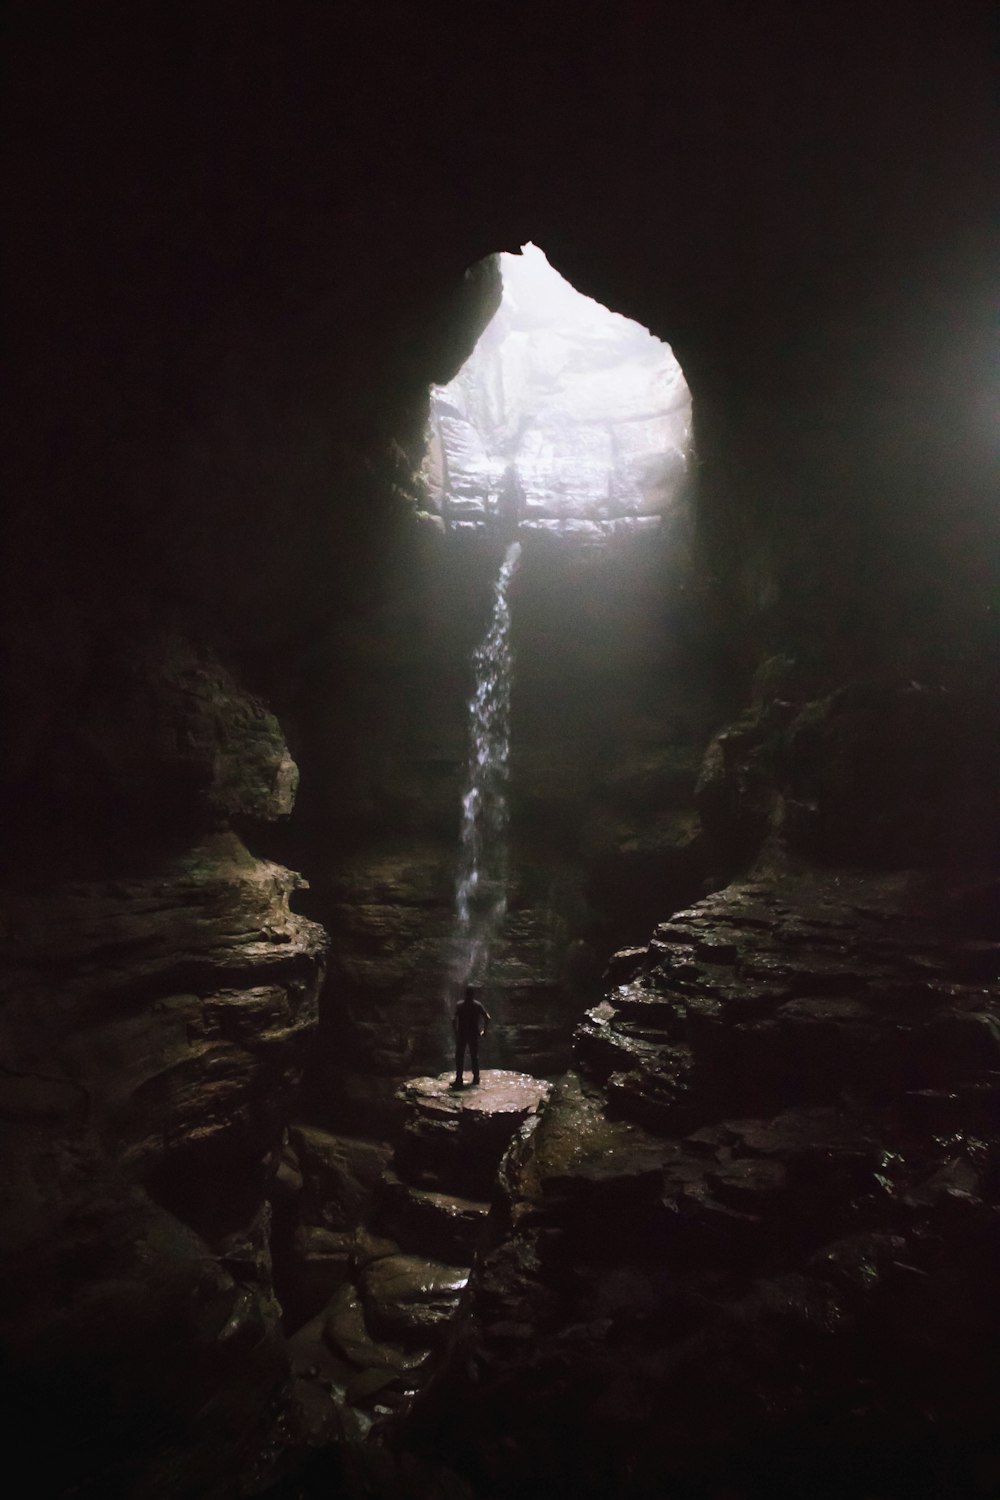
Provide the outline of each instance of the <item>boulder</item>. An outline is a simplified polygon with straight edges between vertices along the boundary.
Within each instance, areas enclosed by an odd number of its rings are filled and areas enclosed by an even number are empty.
[[[490,1195],[500,1161],[516,1129],[543,1106],[551,1092],[551,1085],[525,1074],[483,1069],[479,1086],[454,1090],[452,1073],[410,1080],[398,1092],[407,1112],[396,1156],[399,1174],[417,1186],[448,1189],[486,1198]]]
[[[374,1370],[391,1375],[393,1379],[405,1384],[414,1381],[417,1372],[427,1361],[427,1350],[407,1351],[401,1344],[377,1340],[369,1333],[363,1305],[354,1286],[345,1285],[332,1301],[324,1316],[324,1339],[332,1350],[359,1370]],[[355,1404],[348,1394],[350,1404]]]

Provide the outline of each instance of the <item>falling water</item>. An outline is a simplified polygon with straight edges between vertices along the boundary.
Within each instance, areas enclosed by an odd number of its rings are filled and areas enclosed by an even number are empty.
[[[521,547],[516,542],[508,547],[496,583],[490,624],[473,657],[475,688],[469,703],[469,754],[462,812],[455,904],[456,920],[453,977],[458,987],[482,976],[494,938],[505,915],[507,903],[507,796],[509,773],[509,721],[513,659],[510,641],[509,586],[520,557]]]

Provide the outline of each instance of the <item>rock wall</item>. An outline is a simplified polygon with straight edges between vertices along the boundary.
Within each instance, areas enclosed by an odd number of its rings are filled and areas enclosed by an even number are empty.
[[[271,1275],[269,1180],[316,1020],[327,938],[322,929],[288,910],[298,877],[278,866],[252,858],[233,833],[216,833],[180,853],[166,854],[113,877],[40,882],[26,874],[4,888],[5,995],[0,1103],[3,1120],[4,1401],[17,1418],[16,1443],[44,1493],[62,1493],[85,1478],[95,1493],[212,1494],[227,1484],[288,1369]],[[44,1441],[48,1422],[58,1429],[58,1441]]]
[[[507,1497],[562,1487],[582,1495],[716,1494],[789,1496],[982,1494],[995,1472],[997,1172],[1000,1149],[1000,996],[994,983],[997,944],[983,939],[981,888],[943,896],[932,879],[800,873],[731,887],[659,925],[648,945],[615,956],[607,996],[575,1034],[580,1075],[569,1073],[534,1131],[525,1132],[501,1168],[503,1201],[476,1266],[448,1358],[401,1438],[466,1473],[479,1493]]]
[[[298,776],[277,721],[203,645],[163,633],[78,641],[79,650],[43,717],[11,724],[23,769],[4,851],[0,1112],[3,1119],[3,1391],[17,1453],[42,1493],[222,1494],[266,1428],[266,1414],[287,1376],[288,1364],[272,1270],[272,1179],[318,1017],[328,938],[322,927],[290,910],[303,877],[250,853],[233,825],[250,832],[292,812]]]

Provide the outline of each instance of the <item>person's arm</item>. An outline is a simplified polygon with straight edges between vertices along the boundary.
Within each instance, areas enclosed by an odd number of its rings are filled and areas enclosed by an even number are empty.
[[[489,1026],[491,1019],[489,1012],[480,1002],[479,1007],[482,1015],[483,1021],[481,1032],[481,1036],[485,1036]]]

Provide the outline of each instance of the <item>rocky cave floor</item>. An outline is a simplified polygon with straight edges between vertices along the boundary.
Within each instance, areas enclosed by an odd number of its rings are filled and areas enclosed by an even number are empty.
[[[409,1080],[398,1092],[404,1111],[394,1150],[304,1127],[295,1127],[277,1178],[297,1213],[342,1223],[352,1184],[363,1193],[367,1166],[369,1188],[361,1223],[345,1231],[299,1222],[297,1280],[312,1280],[314,1295],[339,1282],[329,1301],[288,1340],[293,1379],[284,1393],[267,1449],[258,1459],[255,1478],[269,1481],[284,1468],[299,1469],[302,1448],[320,1450],[335,1442],[355,1449],[368,1440],[374,1445],[393,1419],[407,1412],[447,1338],[489,1217],[500,1162],[518,1130],[537,1116],[552,1094],[552,1085],[523,1073],[483,1068],[479,1084],[455,1090],[451,1073]],[[467,1492],[456,1477],[453,1494]]]
[[[658,926],[649,944],[614,956],[606,997],[575,1032],[577,1067],[553,1087],[522,1075],[484,1071],[480,1090],[448,1091],[449,1074],[404,1085],[405,1119],[394,1151],[368,1163],[371,1190],[363,1223],[327,1240],[325,1274],[340,1284],[290,1341],[295,1376],[280,1418],[267,1483],[293,1458],[281,1495],[319,1495],[334,1474],[349,1493],[510,1497],[531,1495],[929,1497],[996,1494],[1000,1473],[996,1409],[1000,1312],[995,1283],[1000,1236],[1000,1020],[995,983],[998,946],[983,936],[989,904],[983,883],[954,883],[948,898],[922,875],[774,874],[726,888]],[[314,1203],[319,1132],[300,1131],[287,1170],[313,1180]],[[328,1137],[326,1175],[343,1183],[350,1143]],[[312,1450],[313,1471],[296,1470],[304,1447]]]

